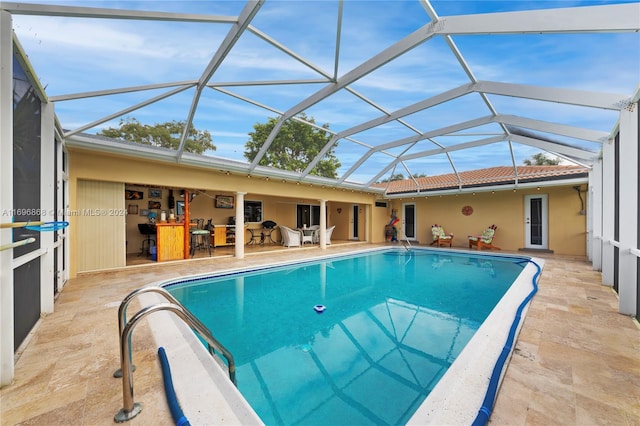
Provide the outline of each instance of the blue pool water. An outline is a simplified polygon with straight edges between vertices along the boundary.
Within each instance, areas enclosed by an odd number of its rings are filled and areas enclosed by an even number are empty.
[[[188,309],[199,318],[232,353],[236,361],[238,389],[266,424],[303,425],[403,424],[411,417],[523,269],[519,258],[479,256],[417,249],[411,251],[389,250],[245,273],[172,284],[167,289]],[[321,313],[313,308],[322,304],[326,309]]]

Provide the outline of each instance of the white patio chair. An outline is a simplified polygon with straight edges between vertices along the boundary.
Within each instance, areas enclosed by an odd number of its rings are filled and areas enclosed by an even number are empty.
[[[331,244],[331,236],[333,231],[335,227],[335,225],[326,229],[326,244]],[[318,229],[314,230],[313,235],[313,241],[316,245],[320,243],[320,230],[318,226]]]
[[[285,226],[280,225],[279,227],[281,232],[283,246],[289,247],[296,246],[301,246],[302,234],[300,231],[289,228]]]

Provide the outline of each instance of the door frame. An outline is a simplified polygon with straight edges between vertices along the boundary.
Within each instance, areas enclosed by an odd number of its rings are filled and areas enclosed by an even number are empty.
[[[416,203],[414,202],[402,203],[402,228],[401,226],[402,235],[398,235],[399,239],[405,238],[410,241],[416,241],[418,233],[416,217]],[[413,216],[412,220],[414,231],[413,236],[409,237],[406,233],[406,224],[408,216],[407,213],[407,207],[412,205],[413,209]]]
[[[350,231],[349,240],[359,240],[359,214],[360,204],[352,204],[351,206],[349,219],[350,225]]]
[[[548,194],[532,194],[530,195],[525,195],[524,200],[524,221],[525,243],[525,248],[532,249],[548,249]],[[542,244],[533,244],[531,241],[531,201],[534,199],[541,199],[541,228]]]

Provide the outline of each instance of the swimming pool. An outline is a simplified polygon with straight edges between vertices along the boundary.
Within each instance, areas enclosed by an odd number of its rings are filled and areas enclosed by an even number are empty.
[[[324,423],[408,423],[418,407],[424,416],[424,397],[433,395],[433,388],[488,316],[523,269],[521,257],[473,255],[431,250],[416,250],[410,252],[387,250],[351,258],[330,258],[319,264],[309,263],[250,272],[246,275],[233,270],[214,280],[199,278],[170,283],[169,290],[203,321],[234,354],[238,368],[239,389],[267,424],[312,423],[319,418]],[[312,307],[319,304],[326,305],[326,311],[319,315]],[[208,299],[215,302],[194,303]],[[300,371],[294,372],[292,366],[300,367]]]

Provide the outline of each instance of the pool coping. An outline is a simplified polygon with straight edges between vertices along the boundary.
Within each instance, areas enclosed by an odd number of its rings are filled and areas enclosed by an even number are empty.
[[[482,404],[495,363],[501,353],[518,306],[532,290],[532,281],[537,269],[530,261],[426,399],[406,424],[472,424]],[[160,312],[148,321],[153,336],[157,345],[165,348],[172,372],[175,390],[186,417],[193,424],[264,424],[236,387],[230,381],[226,367],[220,362],[212,362],[212,357],[187,325],[170,312]],[[166,286],[187,280],[196,280],[205,276],[231,275],[249,271],[255,271],[291,265],[292,261],[282,261],[263,266],[247,268],[236,268],[153,283],[149,286]],[[545,260],[518,254],[500,254],[455,249],[454,253],[529,259],[543,268]],[[307,261],[314,262],[387,249],[374,248],[354,251],[346,254],[320,256]],[[146,306],[167,301],[159,295],[153,293],[140,294],[141,303]],[[516,339],[528,309],[527,303],[517,328]],[[504,375],[510,354],[500,377],[500,382]],[[420,250],[436,251],[428,248],[416,248]],[[303,263],[297,260],[296,265]]]

